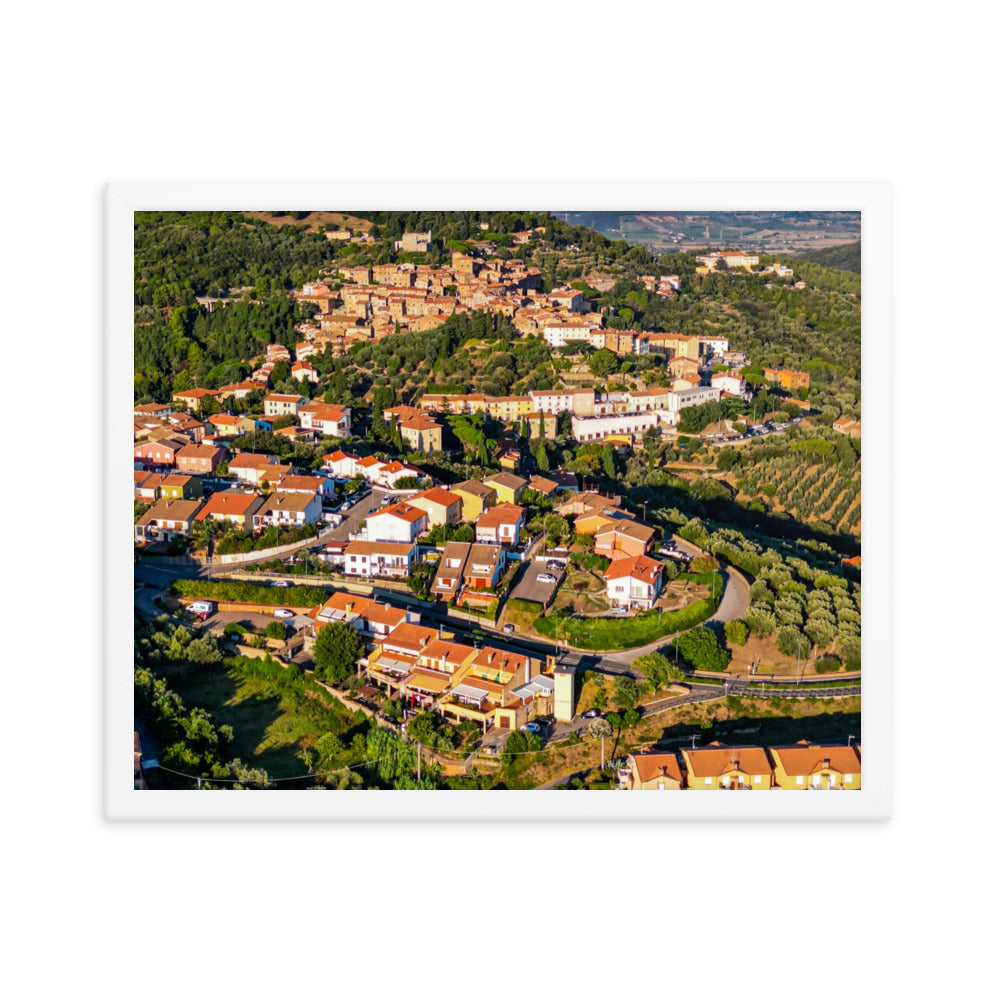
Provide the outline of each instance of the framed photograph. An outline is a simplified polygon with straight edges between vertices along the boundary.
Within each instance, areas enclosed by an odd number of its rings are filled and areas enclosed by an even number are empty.
[[[870,183],[359,182],[110,183],[107,191],[106,543],[106,814],[113,819],[885,819],[891,808],[890,478],[890,188]],[[133,522],[125,512],[128,404],[132,405]],[[123,767],[132,740],[133,779]]]

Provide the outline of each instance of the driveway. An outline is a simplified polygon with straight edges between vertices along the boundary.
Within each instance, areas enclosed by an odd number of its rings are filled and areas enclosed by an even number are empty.
[[[515,588],[510,592],[510,598],[529,601],[542,605],[547,605],[554,598],[564,571],[548,570],[544,561],[531,560],[526,566],[520,580]],[[556,583],[546,583],[538,580],[539,575],[549,574],[556,577]]]

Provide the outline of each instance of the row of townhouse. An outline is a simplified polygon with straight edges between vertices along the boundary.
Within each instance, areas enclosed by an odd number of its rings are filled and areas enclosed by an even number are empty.
[[[639,753],[629,755],[622,777],[622,787],[628,790],[858,790],[861,786],[860,748],[856,743],[847,746],[818,744],[802,740],[794,744],[774,747],[731,746],[715,741],[702,748],[681,749],[680,758],[673,752]]]
[[[234,524],[250,534],[272,527],[300,527],[310,524],[316,524],[322,519],[322,499],[315,493],[277,491],[264,495],[251,491],[231,490],[214,493],[206,500],[177,498],[173,496],[164,496],[154,501],[149,509],[134,523],[134,537],[138,544],[166,541],[189,535],[193,524],[208,519]]]
[[[574,713],[573,669],[557,667],[552,656],[543,661],[528,655],[485,645],[481,649],[455,640],[454,634],[421,625],[419,611],[398,609],[360,596],[336,593],[310,613],[314,637],[323,626],[336,621],[351,624],[367,639],[369,650],[363,664],[367,681],[384,691],[388,696],[403,699],[410,710],[434,711],[452,722],[474,721],[486,731],[491,725],[514,730],[536,715],[553,713],[559,721],[571,721]]]

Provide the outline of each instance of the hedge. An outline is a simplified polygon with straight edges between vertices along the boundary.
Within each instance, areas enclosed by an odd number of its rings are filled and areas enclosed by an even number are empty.
[[[571,645],[581,649],[607,651],[630,649],[647,645],[671,633],[688,629],[709,618],[719,604],[706,598],[677,611],[659,613],[647,611],[643,616],[632,618],[575,618],[539,617],[533,623],[535,630],[549,638],[567,640]]]
[[[330,593],[317,587],[295,586],[284,588],[274,588],[242,581],[218,581],[179,579],[172,584],[171,591],[174,595],[208,599],[253,603],[278,606],[292,605],[298,607],[307,607],[325,603]]]

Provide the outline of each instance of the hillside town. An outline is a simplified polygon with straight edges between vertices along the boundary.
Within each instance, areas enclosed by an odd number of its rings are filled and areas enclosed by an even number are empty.
[[[734,568],[724,574],[718,558],[614,491],[599,473],[589,477],[565,462],[551,467],[546,441],[593,449],[607,472],[619,458],[685,444],[687,412],[733,404],[693,432],[717,454],[779,436],[811,415],[809,372],[761,365],[724,335],[690,335],[627,327],[593,299],[601,279],[544,289],[541,270],[486,243],[437,267],[407,261],[332,268],[290,294],[311,316],[297,324],[294,347],[270,341],[244,361],[250,374],[226,385],[177,387],[166,402],[136,402],[133,412],[134,536],[138,568],[167,567],[178,581],[157,600],[174,620],[228,643],[236,656],[273,661],[317,679],[314,650],[325,627],[350,625],[361,641],[350,676],[329,691],[406,739],[408,722],[428,714],[465,731],[481,753],[503,753],[498,736],[520,733],[546,740],[601,733],[607,712],[581,706],[583,628],[611,637],[632,621],[640,654],[694,626],[711,617],[726,600],[740,602],[719,624],[740,620],[749,608],[748,584]],[[479,392],[421,392],[402,402],[370,393],[363,407],[331,401],[323,359],[352,356],[360,345],[436,330],[457,315],[505,317],[519,337],[566,361],[561,385],[502,395]],[[674,753],[638,750],[619,761],[615,786],[622,789],[847,789],[860,787],[860,749],[813,741],[790,746],[732,747],[719,742]],[[791,284],[794,269],[746,254],[722,252],[698,256],[697,274],[736,272]],[[622,359],[655,358],[650,379],[571,379],[596,351]],[[637,279],[649,294],[666,301],[685,294],[681,275],[641,274]],[[212,581],[251,580],[257,592],[245,601],[217,593]],[[326,587],[326,599],[295,604],[281,592],[300,583]],[[394,249],[419,255],[431,245],[432,232],[405,232]],[[717,690],[690,653],[690,689],[709,699]],[[726,688],[751,693],[760,661],[728,676]],[[830,423],[845,438],[860,438],[860,421],[846,416]],[[544,238],[545,227],[511,233],[514,246]],[[364,234],[327,229],[327,240],[365,243]],[[226,299],[203,297],[198,306],[209,312],[231,308]],[[610,664],[612,674],[628,669],[628,659]]]

